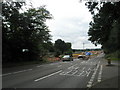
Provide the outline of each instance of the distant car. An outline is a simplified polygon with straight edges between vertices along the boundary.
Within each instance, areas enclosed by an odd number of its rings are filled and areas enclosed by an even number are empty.
[[[78,59],[83,58],[81,59],[85,59],[86,55],[78,55]]]
[[[73,61],[73,58],[69,55],[65,55],[62,57],[62,61]]]

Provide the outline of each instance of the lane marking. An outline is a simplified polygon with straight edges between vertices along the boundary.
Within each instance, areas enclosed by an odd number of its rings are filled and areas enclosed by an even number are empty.
[[[98,82],[101,82],[102,70],[103,66],[101,65],[98,77]]]
[[[61,65],[57,66],[59,67],[63,66]]]
[[[13,73],[9,73],[1,75],[2,76],[6,76],[11,74]]]
[[[25,70],[14,72],[1,75],[0,76],[5,76],[13,74],[15,74],[23,72],[30,71],[34,69],[27,69]]]
[[[72,75],[76,74],[78,71],[77,69],[73,74],[72,72]]]
[[[49,77],[59,73],[63,71],[61,70],[59,71],[58,71],[54,73],[48,75],[35,80],[34,81],[36,82]]]
[[[74,70],[71,70],[67,72],[63,75],[66,75]]]
[[[91,76],[90,80],[87,85],[88,88],[91,88],[93,84],[93,82],[95,78],[95,76],[100,65],[100,61],[99,61],[97,66],[94,72],[93,73],[92,78]]]
[[[75,70],[79,68],[80,67],[76,67]]]
[[[35,67],[41,67],[41,65],[37,66]]]
[[[14,72],[11,74],[15,74],[28,71],[32,70],[33,69],[29,69],[25,70]]]
[[[87,77],[90,75],[91,71],[87,72],[85,73],[87,73]]]
[[[69,69],[73,68],[73,67],[78,65],[79,64],[74,64],[76,65],[73,65],[67,68]]]
[[[63,72],[58,75],[65,75],[65,72]]]
[[[77,76],[81,76],[85,71],[83,70],[87,67],[83,67],[82,72]]]

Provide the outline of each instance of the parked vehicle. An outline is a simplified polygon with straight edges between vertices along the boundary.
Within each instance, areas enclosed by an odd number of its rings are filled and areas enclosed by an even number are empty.
[[[73,61],[73,57],[72,59],[71,55],[65,55],[62,57],[62,61]]]

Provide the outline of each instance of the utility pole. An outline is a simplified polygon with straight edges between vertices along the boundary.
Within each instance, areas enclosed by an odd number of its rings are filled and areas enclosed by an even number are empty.
[[[84,49],[84,44],[86,43],[83,43],[83,51]]]

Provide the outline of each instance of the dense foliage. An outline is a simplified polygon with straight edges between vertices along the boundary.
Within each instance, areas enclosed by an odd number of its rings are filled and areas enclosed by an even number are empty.
[[[116,52],[118,53],[117,56],[120,56],[120,42],[119,44],[120,39],[118,38],[120,38],[119,33],[120,35],[120,2],[99,2],[101,3],[95,2],[87,2],[86,5],[93,16],[93,21],[90,22],[90,26],[88,34],[90,36],[89,39],[90,41],[96,45],[99,44],[101,44],[103,49],[106,54],[108,54]]]
[[[24,7],[24,3],[20,2],[3,2],[2,5],[2,47],[3,54],[2,52],[3,59],[3,63],[6,62],[14,62],[25,61],[30,60],[28,61],[35,60],[42,60],[42,58],[49,50],[49,49],[45,47],[49,42],[50,44],[50,39],[51,35],[48,33],[50,32],[47,25],[45,23],[47,19],[51,19],[52,17],[48,10],[46,10],[45,6],[42,6],[38,8],[30,8],[22,13],[19,13],[23,5]]]
[[[54,46],[56,54],[56,56],[59,56],[61,54],[72,54],[71,43],[67,43],[60,39],[58,39],[57,41],[56,39]]]

